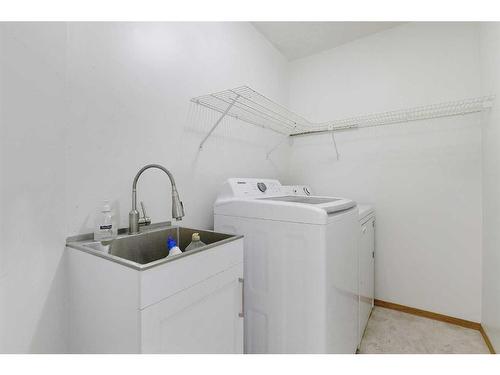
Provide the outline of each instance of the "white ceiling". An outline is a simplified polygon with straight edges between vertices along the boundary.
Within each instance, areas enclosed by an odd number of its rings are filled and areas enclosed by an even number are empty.
[[[402,24],[402,22],[255,22],[251,23],[289,60],[292,60],[308,56],[322,51],[330,49],[358,38],[379,32]]]

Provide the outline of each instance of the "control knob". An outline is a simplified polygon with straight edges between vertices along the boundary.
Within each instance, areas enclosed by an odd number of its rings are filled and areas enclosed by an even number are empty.
[[[260,191],[264,193],[267,189],[266,185],[262,182],[258,182],[260,183],[257,183],[257,186]]]

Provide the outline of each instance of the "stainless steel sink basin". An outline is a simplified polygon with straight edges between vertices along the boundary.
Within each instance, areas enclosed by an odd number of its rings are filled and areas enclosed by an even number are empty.
[[[128,235],[125,230],[121,230],[118,237],[110,243],[102,243],[93,241],[92,234],[71,237],[67,239],[67,246],[81,250],[102,257],[138,270],[148,269],[163,263],[181,258],[190,254],[209,249],[213,247],[242,237],[242,236],[219,233],[211,231],[172,226],[168,223],[156,224],[144,229],[140,233],[132,235]],[[183,253],[172,257],[167,257],[168,253],[167,248],[167,239],[169,235],[173,236],[176,240],[179,247]],[[191,241],[192,234],[196,232],[199,233],[202,241],[207,245],[188,252],[183,251]]]

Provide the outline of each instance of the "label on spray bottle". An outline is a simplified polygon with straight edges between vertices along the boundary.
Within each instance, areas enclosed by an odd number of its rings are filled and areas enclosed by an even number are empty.
[[[97,213],[95,226],[94,237],[95,241],[110,241],[114,239],[117,234],[116,227],[114,223],[115,216],[108,201],[105,201],[103,206],[101,210]]]

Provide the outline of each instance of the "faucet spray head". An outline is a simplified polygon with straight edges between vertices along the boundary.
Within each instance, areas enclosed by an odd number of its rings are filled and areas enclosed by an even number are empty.
[[[183,219],[181,218],[185,215],[182,201],[180,199],[178,193],[176,189],[173,189],[172,194],[172,217],[176,219],[178,221]]]

